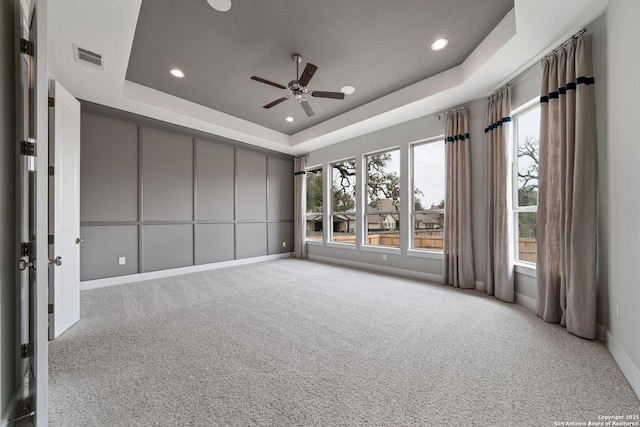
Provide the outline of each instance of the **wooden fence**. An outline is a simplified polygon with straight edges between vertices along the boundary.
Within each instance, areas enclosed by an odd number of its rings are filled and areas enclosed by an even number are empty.
[[[414,248],[419,249],[443,250],[443,235],[432,235],[430,234],[443,234],[439,231],[426,233],[422,232],[415,236],[414,241]],[[536,263],[537,244],[535,238],[520,238],[518,243],[518,260],[531,262]],[[399,247],[399,235],[396,231],[392,233],[385,233],[369,234],[367,238],[367,244],[373,245]],[[333,237],[333,241],[347,243],[355,243],[355,235],[351,234],[336,233]],[[307,239],[312,240],[322,240],[322,233],[318,235],[307,235]]]
[[[518,251],[518,259],[522,261],[534,262],[535,264],[536,260],[537,246],[536,238],[519,238]]]

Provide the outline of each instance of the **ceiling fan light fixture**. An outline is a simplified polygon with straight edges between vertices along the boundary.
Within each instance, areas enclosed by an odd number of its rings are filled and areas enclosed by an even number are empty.
[[[438,51],[444,49],[448,44],[448,40],[445,38],[441,38],[432,43],[431,48],[431,50],[436,51]]]
[[[207,3],[213,8],[218,11],[223,12],[230,10],[231,6],[231,0],[207,0]]]
[[[340,91],[346,95],[349,95],[354,93],[356,88],[350,85],[345,85],[347,86],[343,86]]]
[[[185,73],[179,69],[175,68],[173,68],[169,70],[170,74],[177,78],[183,78],[185,77]]]

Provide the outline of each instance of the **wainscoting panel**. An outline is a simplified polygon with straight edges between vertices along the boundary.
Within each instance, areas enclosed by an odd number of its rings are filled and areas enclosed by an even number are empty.
[[[171,124],[86,102],[82,102],[81,176],[81,233],[86,242],[81,247],[81,281],[89,281],[229,262],[236,260],[290,253],[293,245],[293,156],[250,146]],[[126,258],[123,265],[117,261],[122,257]]]
[[[293,222],[277,222],[268,224],[268,255],[290,252],[293,250]]]
[[[189,224],[173,224],[169,225],[144,225],[142,229],[142,248],[143,256],[142,271],[146,272],[172,268],[183,267],[193,265],[193,225]]]
[[[142,205],[143,221],[193,220],[193,140],[186,136],[149,128],[141,127],[142,199]]]
[[[233,221],[234,217],[234,149],[226,145],[201,140],[197,140],[195,149],[196,177],[196,183],[197,189],[196,194],[197,220]]]
[[[196,264],[204,264],[225,261],[229,261],[234,259],[234,223],[227,224],[197,224],[195,229],[196,247]]]
[[[236,259],[240,259],[267,255],[267,223],[240,223],[236,225]]]
[[[80,259],[80,281],[134,274],[139,272],[138,253],[138,225],[109,225],[107,226],[81,226],[80,230],[81,236],[86,240],[81,244]],[[124,257],[124,264],[119,264],[119,258]]]
[[[267,218],[267,176],[266,172],[267,162],[266,155],[259,153],[238,149],[236,152],[236,175],[237,197],[237,212],[236,219],[242,221],[265,221]]]
[[[137,221],[138,217],[138,126],[128,122],[83,112],[81,116],[81,168],[80,172],[81,186],[81,221]]]
[[[291,202],[294,198],[293,183],[293,164],[291,161],[270,157],[268,160],[268,185],[269,197],[268,220],[293,220],[293,212]]]

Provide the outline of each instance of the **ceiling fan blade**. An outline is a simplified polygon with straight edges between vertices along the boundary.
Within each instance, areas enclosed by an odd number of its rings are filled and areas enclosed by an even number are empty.
[[[310,105],[308,103],[306,99],[301,99],[299,102],[302,107],[307,115],[309,117],[314,116],[315,113],[314,112]]]
[[[344,99],[345,95],[344,93],[340,92],[315,91],[313,91],[309,93],[314,97],[326,98],[337,99]]]
[[[316,71],[318,67],[313,64],[309,63],[308,62],[302,74],[302,75],[299,80],[299,84],[304,87],[306,87]]]
[[[263,108],[268,109],[285,101],[290,98],[288,97],[283,97],[263,106]]]
[[[276,87],[280,89],[288,89],[284,86],[279,84],[262,78],[255,76],[251,76],[251,79],[256,81],[260,82]]]

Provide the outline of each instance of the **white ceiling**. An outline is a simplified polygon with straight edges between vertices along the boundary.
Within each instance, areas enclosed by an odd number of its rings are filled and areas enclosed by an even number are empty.
[[[277,7],[256,10],[258,3],[250,0],[233,0],[232,10],[222,13],[209,8],[204,0],[188,0],[188,4],[171,0],[146,0],[141,12],[141,0],[57,0],[49,3],[50,76],[60,82],[78,98],[281,152],[299,154],[452,107],[485,96],[527,68],[560,43],[600,15],[606,8],[608,0],[514,0],[514,7],[499,21],[470,7],[479,1],[467,0],[471,15],[490,23],[493,28],[483,40],[464,40],[465,31],[446,31],[446,26],[428,31],[436,23],[416,31],[415,16],[423,5],[432,5],[432,22],[448,22],[444,16],[453,12],[444,5],[465,6],[458,0],[417,0],[376,13],[370,11],[350,29],[345,23],[354,22],[358,8],[350,8],[335,22],[330,13],[342,4],[362,5],[370,0],[342,0],[338,2],[315,2],[312,10],[288,7],[285,14],[280,14]],[[268,111],[260,107],[284,94],[278,89],[248,79],[253,74],[285,85],[293,77],[295,66],[289,55],[297,52],[319,67],[309,86],[317,90],[338,91],[342,85],[352,84],[358,92],[342,100],[310,98],[317,115],[310,121],[291,99]],[[100,71],[74,61],[73,43],[104,55],[104,70]],[[206,69],[220,69],[235,75],[229,78],[211,70],[212,85],[228,85],[213,98],[193,88],[202,88]],[[178,83],[163,72],[159,73],[180,51],[187,77]],[[446,54],[429,52],[431,38],[444,34],[451,42]],[[218,37],[224,47],[211,56],[206,53],[218,44],[196,41],[206,38],[206,19],[212,19],[212,37]],[[303,4],[300,0],[272,0],[269,5]],[[283,119],[287,114],[296,115],[294,126],[288,128]],[[468,31],[483,34],[489,30],[481,25]],[[485,0],[496,5],[505,5],[505,0]],[[402,51],[394,43],[398,41],[410,47]],[[272,27],[280,15],[283,27]],[[376,44],[384,55],[375,58]],[[256,44],[256,50],[249,52],[247,45]],[[333,24],[336,34],[326,34]],[[216,61],[224,61],[225,66],[216,67]],[[289,28],[288,21],[300,22]],[[380,16],[389,18],[374,23]]]

